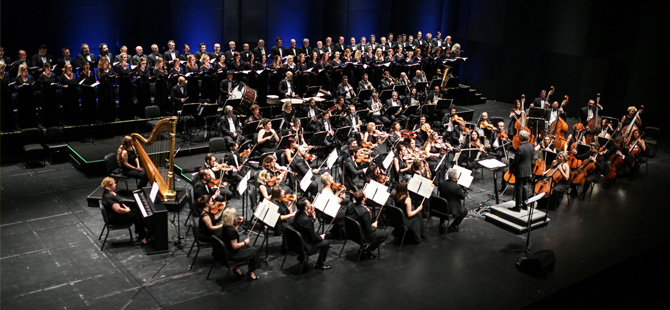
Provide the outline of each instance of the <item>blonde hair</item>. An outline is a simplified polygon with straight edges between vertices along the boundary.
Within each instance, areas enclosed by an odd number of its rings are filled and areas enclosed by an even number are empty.
[[[102,181],[100,186],[106,190],[111,190],[111,186],[116,183],[114,179],[111,177],[105,177]]]
[[[234,223],[236,218],[237,211],[234,207],[231,207],[224,209],[222,217],[222,225],[225,226],[233,226]]]
[[[289,113],[289,109],[292,105],[293,104],[289,101],[285,102],[282,106],[282,111]]]
[[[374,122],[370,122],[366,125],[368,126],[366,127],[368,131],[373,131],[376,127]]]
[[[105,57],[100,57],[98,63],[98,69],[103,70],[104,70],[103,67],[105,64],[109,64],[109,60]]]
[[[320,180],[323,185],[327,185],[332,177],[329,172],[326,172],[321,175]]]
[[[27,66],[25,64],[21,64],[19,67],[17,77],[20,77],[21,75],[22,70],[25,69],[27,72]]]
[[[268,174],[267,170],[262,170],[258,173],[257,182],[260,184],[265,185],[267,182],[268,178]]]
[[[637,112],[637,108],[634,106],[630,106],[630,108],[629,106],[627,110],[628,112],[633,111],[631,112],[635,113]]]
[[[117,151],[117,162],[119,166],[119,167],[123,167],[122,158],[122,154],[126,147],[126,146],[131,145],[132,147],[132,137],[130,136],[124,136],[122,143],[119,147]]]

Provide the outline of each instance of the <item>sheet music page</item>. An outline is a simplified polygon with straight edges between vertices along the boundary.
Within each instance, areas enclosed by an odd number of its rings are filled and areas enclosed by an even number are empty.
[[[303,191],[307,191],[307,189],[310,185],[312,180],[313,174],[312,170],[310,169],[309,168],[307,172],[300,182],[300,186]]]
[[[459,177],[457,184],[458,184],[467,188],[469,188],[473,181],[474,177],[470,175],[466,175],[466,176]]]
[[[371,180],[370,182],[364,185],[363,191],[366,198],[369,199],[373,200],[374,197],[377,191],[377,185],[372,183],[376,181]]]
[[[250,172],[247,172],[247,173],[243,178],[238,185],[237,190],[240,195],[243,195],[245,191],[246,191],[248,186],[248,182],[250,178]]]
[[[91,87],[95,87],[99,85],[100,83],[101,82],[97,81],[90,86]]]
[[[337,155],[337,149],[333,149],[329,155],[327,159],[327,163],[326,164],[330,170],[336,161],[338,156]]]
[[[415,192],[418,194],[423,197],[429,198],[431,196],[433,188],[432,180],[427,179],[422,177],[421,185],[418,192]]]
[[[336,199],[329,199],[327,204],[323,212],[329,216],[333,218],[335,218],[340,209],[340,205],[337,201]],[[337,196],[332,196],[333,197],[337,198],[335,197]]]
[[[407,186],[409,191],[416,193],[418,193],[418,191],[421,185],[422,180],[421,182],[422,177],[420,175],[416,174],[414,174],[408,183],[408,185]]]
[[[159,187],[157,183],[155,181],[152,185],[152,187],[150,193],[150,197],[151,201],[155,203],[156,202],[156,198],[159,190]]]
[[[317,195],[312,203],[312,204],[316,210],[317,209],[323,212],[325,208],[328,201],[328,196],[331,194],[321,193],[317,194]]]
[[[505,165],[504,163],[494,158],[489,158],[491,159],[485,159],[478,162],[478,163],[486,168],[490,169],[494,169],[504,167]]]
[[[259,218],[257,219],[262,219],[267,211],[267,206],[269,202],[267,199],[265,199],[260,203],[258,204],[254,213],[254,217]]]
[[[375,202],[383,206],[384,205],[385,205],[389,198],[391,194],[391,193],[385,190],[383,190],[380,188],[378,188],[378,189],[373,200]]]
[[[472,171],[462,167],[455,165],[450,169],[455,169],[459,175],[459,178],[461,178],[465,176],[470,176],[472,173]]]
[[[83,79],[77,84],[82,85],[83,85],[83,84],[85,81],[85,79]]]
[[[265,216],[262,220],[265,224],[273,228],[274,228],[279,219],[280,216],[279,211],[279,207],[275,204],[271,202],[268,202],[267,211]]]
[[[394,154],[393,152],[389,152],[385,159],[384,160],[382,164],[384,168],[384,169],[388,169],[388,168],[391,164],[393,162]]]

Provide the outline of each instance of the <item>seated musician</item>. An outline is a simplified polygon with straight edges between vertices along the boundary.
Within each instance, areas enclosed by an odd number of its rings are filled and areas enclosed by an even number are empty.
[[[479,132],[482,139],[482,141],[485,145],[486,146],[490,145],[490,141],[492,140],[493,130],[495,129],[495,125],[490,122],[489,116],[487,112],[482,112],[480,119],[477,125],[477,129]]]
[[[405,141],[405,139],[401,131],[401,127],[400,123],[396,121],[391,124],[388,137],[389,144],[392,146],[399,145],[397,144]]]
[[[353,193],[354,205],[350,210],[348,215],[356,220],[360,224],[365,240],[369,244],[363,248],[363,252],[362,254],[364,258],[373,258],[377,257],[373,253],[388,237],[389,233],[382,229],[377,229],[378,225],[378,220],[373,222],[372,211],[365,205],[367,198],[361,189]]]
[[[297,182],[300,182],[311,168],[309,164],[309,161],[306,157],[310,155],[309,159],[311,160],[315,159],[311,155],[307,153],[308,149],[299,145],[295,150],[295,156],[292,156],[291,161],[291,170],[296,172]],[[305,192],[308,198],[311,200],[315,197],[318,192],[318,186],[315,180],[311,180],[310,184]],[[318,169],[312,169],[312,174],[319,174],[320,170]]]
[[[409,95],[406,98],[405,106],[417,106],[421,105],[422,101],[422,96],[423,96],[420,92],[419,94],[417,90],[415,87],[411,87]]]
[[[283,103],[282,108],[282,112],[281,117],[282,117],[284,121],[280,129],[283,129],[289,127],[289,123],[292,121],[295,116],[295,112],[293,109],[292,103],[288,101]]]
[[[107,222],[110,224],[127,224],[132,223],[135,227],[135,232],[139,237],[141,244],[147,244],[148,242],[141,213],[136,206],[130,207],[124,204],[121,198],[115,193],[116,185],[116,181],[110,177],[105,177],[102,181],[101,186],[105,191],[102,197],[102,204],[106,211],[108,217]]]
[[[302,146],[312,148],[315,146],[309,146],[304,137],[304,130],[301,125],[301,120],[296,117],[289,122],[289,126],[282,131],[282,135],[285,136],[289,135],[293,135],[297,146]]]
[[[194,180],[193,189],[194,199],[201,197],[206,194],[211,195],[215,200],[220,201],[225,201],[226,197],[231,197],[232,193],[228,188],[228,183],[222,181],[216,185],[217,180],[212,178],[212,170],[208,168],[201,168],[197,174],[198,179]]]
[[[212,235],[222,239],[222,228],[223,226],[220,222],[223,212],[223,208],[218,208],[222,205],[215,204],[214,198],[207,194],[206,194],[195,200],[196,207],[200,212],[198,231],[198,236],[200,240],[207,242],[212,242]]]
[[[391,122],[386,116],[382,114],[382,111],[384,106],[382,102],[380,101],[378,92],[373,92],[370,100],[367,101],[367,108],[369,109],[369,113],[371,120],[378,124],[382,124],[387,125]]]
[[[345,100],[347,104],[353,104],[356,94],[354,90],[352,85],[348,83],[348,76],[344,75],[343,77],[342,75],[342,81],[337,87],[337,95],[340,96],[344,97]]]
[[[447,153],[451,146],[441,141],[437,132],[431,130],[427,140],[423,145],[423,149],[426,155],[426,159],[429,164],[432,171],[435,171],[440,160],[442,155]]]
[[[260,261],[258,248],[251,246],[249,237],[240,242],[240,237],[238,232],[239,226],[243,221],[243,217],[237,215],[237,210],[231,207],[223,210],[221,239],[224,243],[228,252],[228,259],[232,261],[248,261],[248,277],[252,280],[256,280],[261,279],[253,272],[260,267]],[[243,275],[239,268],[233,268],[234,272],[240,277]]]
[[[271,196],[271,188],[272,187],[267,184],[269,182],[267,181],[271,179],[270,173],[269,171],[264,169],[258,172],[257,180],[258,186],[258,190],[261,194],[260,198],[259,196],[259,201],[266,199],[270,200]]]
[[[278,91],[279,91],[280,98],[292,98],[297,97],[296,90],[293,78],[293,74],[290,70],[286,72],[286,77],[279,82],[279,87]]]
[[[629,152],[633,158],[634,162],[631,168],[631,178],[636,177],[639,173],[640,164],[642,159],[641,155],[646,153],[647,149],[646,144],[643,138],[641,138],[640,130],[636,128],[632,132],[630,139],[625,143],[625,147]]]
[[[560,117],[561,119],[565,120],[567,119],[566,114],[563,109],[564,108],[560,107],[558,101],[554,101],[549,109],[546,110],[545,115],[545,121],[546,119],[545,125],[547,129],[548,127]]]
[[[601,118],[601,124],[598,128],[597,126],[595,134],[597,137],[601,137],[607,139],[612,139],[611,134],[615,133],[614,132],[614,129],[611,123],[611,121],[605,118]]]
[[[590,146],[590,150],[588,152],[581,154],[577,154],[576,148],[574,151],[576,159],[590,161],[595,164],[595,169],[588,174],[585,179],[583,184],[576,184],[575,182],[571,182],[570,187],[570,191],[571,195],[577,196],[577,186],[582,185],[581,193],[579,193],[579,200],[584,200],[586,192],[590,187],[592,183],[602,181],[609,170],[610,166],[605,156],[599,153],[599,146],[597,142],[593,142]]]
[[[206,169],[210,176],[210,181],[214,181],[214,183],[219,183],[218,188],[221,194],[222,195],[229,199],[233,194],[229,187],[229,183],[223,181],[222,178],[228,173],[232,171],[232,167],[226,166],[218,162],[216,156],[212,153],[207,153],[205,157],[205,161],[201,169]]]
[[[258,121],[260,122],[263,118],[261,114],[260,113],[260,108],[258,104],[254,104],[250,106],[250,110],[251,114],[247,120],[246,123],[255,122],[253,121]]]
[[[573,125],[573,133],[569,134],[566,140],[565,149],[564,147],[563,151],[571,151],[571,148],[573,148],[575,144],[586,144],[586,139],[585,141],[586,136],[585,134],[586,132],[585,127],[580,123],[576,123],[578,124]]]
[[[241,125],[236,116],[234,115],[232,106],[226,105],[224,108],[224,115],[221,117],[219,125],[222,136],[225,140],[227,146],[235,142],[240,141],[241,144],[245,139],[241,135]]]
[[[492,156],[496,157],[498,160],[502,159],[506,157],[507,148],[509,147],[510,140],[505,131],[505,126],[504,121],[499,121],[496,128],[494,132],[496,133],[493,138],[492,142],[490,143],[490,147],[488,153]]]
[[[324,263],[326,259],[330,245],[329,241],[325,240],[325,234],[319,235],[315,234],[314,222],[313,224],[314,218],[308,214],[313,214],[314,209],[311,203],[306,198],[302,198],[296,203],[297,211],[292,226],[302,235],[308,254],[314,254],[319,251],[319,256],[314,268],[322,270],[329,269],[332,267]],[[307,258],[300,256],[296,257],[301,263]]]
[[[387,140],[387,135],[378,131],[374,122],[369,122],[366,126],[366,131],[361,133],[361,140],[370,143],[372,143],[373,147],[377,147],[383,144]]]
[[[470,129],[466,127],[466,123],[464,119],[463,121],[459,122],[458,124],[453,130],[450,135],[450,137],[451,145],[457,147],[464,146],[467,141],[468,140],[469,140]]]
[[[284,189],[280,186],[276,185],[271,188],[271,196],[270,201],[278,206],[280,215],[276,225],[274,226],[275,231],[275,235],[280,235],[285,225],[290,224],[291,219],[292,220],[296,213],[293,209],[293,205],[295,202],[295,195],[289,195],[291,196],[286,195]],[[284,245],[281,247],[284,248]]]
[[[347,126],[351,127],[351,130],[350,135],[352,135],[360,131],[361,129],[361,124],[362,124],[360,119],[356,112],[356,108],[353,104],[349,104],[347,112],[341,116],[343,116],[341,121],[342,121],[343,126]]]
[[[234,70],[227,70],[226,75],[226,79],[221,80],[219,84],[219,97],[218,104],[224,104],[227,100],[231,98],[233,94],[232,93],[234,89],[238,86],[238,82],[234,78]]]
[[[638,109],[634,106],[630,106],[627,110],[627,114],[623,116],[620,123],[620,127],[623,133],[629,125],[630,125],[633,120],[633,118],[635,118],[635,125],[637,128],[641,128],[641,118],[640,114],[636,119],[635,116],[637,113]]]
[[[411,177],[410,172],[414,158],[409,154],[405,145],[399,144],[395,150],[395,156],[393,160],[394,176],[394,183],[400,183],[407,180]]]
[[[359,149],[356,145],[355,147],[350,148],[350,156],[345,159],[345,186],[350,189],[355,190],[362,189],[364,184],[364,179],[365,171],[363,158],[358,158],[357,153]]]
[[[614,178],[609,180],[607,184],[609,186],[613,184],[614,179],[618,178],[618,177],[627,173],[629,169],[628,168],[632,166],[634,162],[634,159],[631,155],[629,151],[625,146],[625,140],[623,136],[619,136],[615,138],[608,148],[606,154],[609,158],[610,166],[610,171],[607,173],[614,174]],[[612,171],[613,168],[615,168],[615,162],[618,157],[621,157],[623,161],[623,164],[615,169],[617,171]]]
[[[313,132],[317,130],[316,125],[317,121],[318,121],[317,117],[323,113],[325,112],[319,108],[316,104],[316,99],[312,98],[308,101],[308,105],[307,107],[304,111],[303,117],[308,117],[310,121],[307,127],[308,132]]]
[[[580,109],[580,114],[579,118],[581,123],[585,126],[587,126],[588,122],[594,117],[595,117],[596,109],[600,111],[604,109],[603,108],[600,104],[595,102],[595,100],[591,99],[590,99],[587,104],[588,105]]]
[[[556,148],[550,136],[545,136],[541,142],[535,146],[535,152],[549,152],[556,153]],[[574,151],[576,152],[576,147]]]
[[[466,151],[462,151],[459,159],[460,165],[468,169],[472,169],[477,167],[478,165],[476,161],[483,157],[487,156],[486,151],[484,145],[481,140],[481,138],[476,130],[471,130],[468,138],[469,142],[467,148],[469,149]]]
[[[461,223],[468,213],[467,209],[463,206],[462,202],[465,198],[464,192],[460,185],[457,184],[459,178],[458,171],[453,169],[448,172],[448,181],[439,183],[439,190],[440,196],[446,200],[448,204],[450,213],[454,215],[455,219],[448,228],[444,227],[444,220],[440,218],[440,223],[439,230],[441,234],[445,232],[458,232]]]
[[[421,214],[423,208],[423,204],[420,204],[420,201],[414,200],[410,197],[406,182],[397,184],[394,198],[395,202],[395,206],[403,210],[406,222],[410,229],[408,235],[405,239],[406,240],[413,243],[418,243],[422,241],[427,241],[424,229],[424,225]],[[402,236],[402,230],[397,228],[392,233],[397,240]]]
[[[276,150],[277,143],[280,141],[279,137],[275,130],[272,128],[272,124],[270,120],[266,118],[261,121],[261,128],[258,134],[257,139],[257,148],[260,152],[262,154],[273,152]]]
[[[380,92],[386,90],[393,89],[395,83],[391,77],[391,75],[389,71],[384,71],[383,76],[382,80],[381,78],[381,83],[379,89]]]
[[[428,97],[428,102],[431,104],[437,104],[437,101],[440,101],[438,100],[443,99],[443,94],[442,96],[441,90],[439,85],[435,85],[432,92],[429,93],[427,99]]]
[[[458,116],[455,108],[451,108],[449,114],[445,115],[442,119],[442,123],[445,131],[443,132],[443,136],[448,136],[446,135],[452,134],[455,129],[455,127],[458,127],[460,118]]]
[[[362,90],[374,90],[374,88],[369,80],[369,75],[366,73],[364,73],[361,80],[358,82],[358,86],[357,90],[360,92]]]
[[[394,91],[392,94],[391,98],[387,100],[384,107],[384,111],[391,107],[395,107],[397,106],[402,107],[393,115],[388,115],[392,121],[406,122],[407,120],[407,116],[403,114],[402,113],[402,109],[403,105],[401,100],[399,98],[398,93]]]
[[[426,125],[427,123],[427,119],[426,115],[421,115],[419,119],[419,123],[414,125],[413,130],[412,130],[416,135],[417,142],[420,144],[424,144],[428,139],[429,135],[428,131],[424,129],[433,129],[431,128],[430,128],[430,124]]]
[[[232,143],[228,145],[228,151],[224,153],[223,158],[223,162],[231,169],[225,174],[225,178],[230,184],[230,189],[236,189],[238,184],[240,183],[244,175],[243,160],[238,152],[238,145],[236,142],[232,142]]]
[[[559,152],[556,157],[556,159],[552,162],[551,167],[545,170],[542,176],[548,176],[551,172],[556,173],[560,173],[561,177],[560,182],[553,184],[553,190],[552,194],[548,198],[548,204],[547,206],[548,210],[557,210],[559,205],[563,198],[564,193],[568,189],[568,185],[570,177],[570,168],[566,161],[567,161],[568,156],[566,152]],[[555,172],[554,169],[558,169]]]
[[[117,151],[117,162],[121,168],[123,175],[132,178],[138,179],[140,188],[147,186],[148,182],[148,179],[144,170],[141,166],[136,150],[133,144],[131,136],[125,136],[122,141],[121,145]]]

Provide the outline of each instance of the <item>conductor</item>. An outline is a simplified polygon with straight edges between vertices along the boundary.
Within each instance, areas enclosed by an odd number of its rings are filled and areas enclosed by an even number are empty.
[[[530,133],[524,130],[519,133],[519,137],[521,141],[521,145],[516,150],[514,159],[511,165],[512,170],[516,179],[514,191],[515,203],[515,207],[509,208],[510,211],[520,212],[521,209],[528,210],[524,202],[528,196],[527,185],[531,176],[532,168],[532,159],[534,152],[533,146],[528,142]]]

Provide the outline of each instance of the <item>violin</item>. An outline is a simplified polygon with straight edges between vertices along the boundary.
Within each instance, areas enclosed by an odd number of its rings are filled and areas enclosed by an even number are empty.
[[[207,184],[210,188],[215,188],[224,187],[228,185],[228,183],[223,181],[220,179],[210,179]]]
[[[390,179],[385,173],[380,173],[378,177],[378,182],[382,184],[386,184]]]
[[[290,203],[295,201],[296,199],[295,195],[291,194],[285,194],[283,198],[282,197],[282,202],[286,203]]]
[[[211,212],[214,214],[216,214],[224,210],[226,206],[224,205],[226,204],[220,201],[218,201],[214,203],[214,204],[211,208]]]
[[[480,123],[480,127],[481,129],[494,130],[495,128],[496,127],[492,124],[487,121],[489,120],[485,120],[481,122]]]
[[[509,138],[507,134],[504,129],[502,130],[498,133],[497,134],[498,137],[503,140],[508,140]]]
[[[311,153],[306,153],[304,157],[304,159],[308,161],[312,161],[316,159],[316,155],[310,154]]]
[[[316,218],[316,215],[313,207],[308,207],[310,208],[306,208],[304,212],[306,214],[313,220],[317,219]]]
[[[345,188],[346,187],[339,182],[333,182],[331,185],[331,189],[334,191],[344,190]]]
[[[452,122],[456,122],[460,123],[464,121],[465,121],[464,118],[461,117],[457,115],[455,115],[451,116],[451,118]]]
[[[363,148],[373,148],[374,146],[374,144],[372,142],[368,141],[364,141],[360,143]]]
[[[401,130],[401,137],[404,138],[408,138],[412,139],[416,138],[416,133],[412,131],[406,129],[402,129],[404,130]]]
[[[246,149],[239,154],[240,158],[247,158],[250,154],[251,150],[252,149],[248,148]]]

